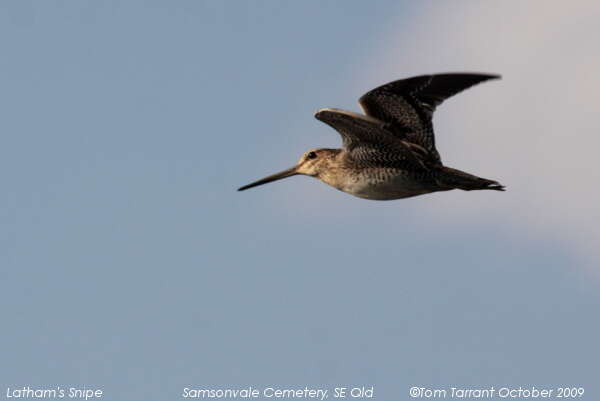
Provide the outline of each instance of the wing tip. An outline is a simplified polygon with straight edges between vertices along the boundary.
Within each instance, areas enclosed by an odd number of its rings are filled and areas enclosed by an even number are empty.
[[[449,76],[479,78],[479,82],[481,82],[489,80],[502,79],[502,75],[497,73],[477,72],[470,72],[467,71],[463,72],[449,72],[432,74],[428,75],[433,78],[438,77],[444,76],[449,77]]]
[[[333,113],[337,113],[344,112],[343,110],[334,108],[321,108],[316,111],[314,115],[318,120],[321,115],[321,117],[327,114]]]
[[[480,74],[486,76],[487,78],[485,79],[490,80],[502,79],[502,75],[500,74],[493,73],[490,73],[486,74]]]
[[[341,109],[333,108],[323,108],[318,110],[315,114],[315,118],[323,122],[327,123],[332,120],[361,121],[373,124],[379,124],[382,122],[377,119],[368,115],[363,114]]]

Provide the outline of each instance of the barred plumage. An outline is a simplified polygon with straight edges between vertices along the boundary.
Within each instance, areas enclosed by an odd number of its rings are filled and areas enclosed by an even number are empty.
[[[366,115],[335,109],[321,109],[314,117],[334,128],[342,137],[343,149],[316,149],[305,153],[296,166],[240,188],[243,190],[297,174],[313,176],[338,189],[362,198],[380,200],[398,199],[432,192],[456,189],[470,190],[481,189],[504,190],[503,186],[495,181],[477,177],[461,171],[443,166],[435,144],[432,118],[435,108],[449,97],[482,81],[499,78],[499,75],[452,73],[450,74],[426,75],[395,81],[371,90],[360,98],[359,102]]]

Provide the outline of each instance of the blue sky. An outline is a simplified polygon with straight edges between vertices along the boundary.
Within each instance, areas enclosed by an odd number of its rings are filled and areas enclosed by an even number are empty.
[[[404,399],[410,386],[584,386],[589,394],[597,391],[599,281],[598,227],[595,152],[598,144],[596,113],[599,59],[591,49],[600,7],[594,4],[540,6],[542,2],[494,4],[419,2],[42,2],[23,1],[0,3],[0,111],[0,179],[5,193],[0,199],[1,310],[2,316],[0,391],[19,386],[84,386],[102,388],[108,400],[176,400],[185,386],[375,386],[376,400]],[[292,165],[308,148],[340,146],[338,134],[312,117],[322,106],[356,110],[359,95],[384,82],[416,74],[462,70],[501,73],[505,79],[471,89],[440,107],[435,119],[441,156],[450,166],[502,181],[508,192],[451,192],[391,202],[372,202],[350,197],[308,177],[297,177],[237,194],[236,187]]]

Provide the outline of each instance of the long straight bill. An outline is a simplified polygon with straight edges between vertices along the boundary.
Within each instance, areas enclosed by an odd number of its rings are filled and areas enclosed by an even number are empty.
[[[297,165],[291,168],[275,174],[269,176],[254,182],[239,188],[238,191],[242,191],[250,188],[269,183],[278,180],[286,178],[297,174]]]

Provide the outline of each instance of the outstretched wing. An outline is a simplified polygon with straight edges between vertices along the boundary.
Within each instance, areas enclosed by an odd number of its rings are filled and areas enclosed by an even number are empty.
[[[331,126],[341,135],[344,149],[352,160],[364,167],[389,167],[413,171],[427,169],[422,161],[410,150],[409,146],[389,132],[384,127],[384,123],[374,118],[360,114],[336,109],[321,109],[314,115],[317,119]]]
[[[424,75],[396,81],[383,85],[368,92],[359,99],[359,103],[367,115],[378,119],[388,124],[388,130],[408,141],[420,145],[439,160],[439,156],[435,147],[432,119],[434,109],[446,99],[474,85],[487,80],[500,78],[499,75],[459,73],[446,73],[448,74]]]

